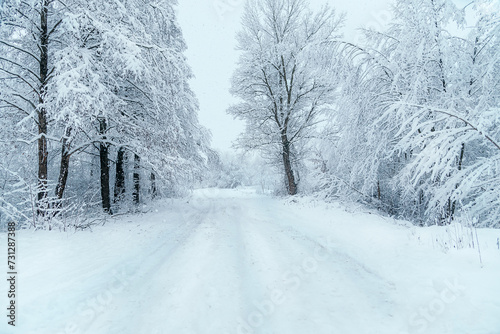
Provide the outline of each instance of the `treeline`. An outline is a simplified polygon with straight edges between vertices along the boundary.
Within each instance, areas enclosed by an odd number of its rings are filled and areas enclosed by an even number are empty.
[[[20,220],[39,228],[49,228],[69,215],[82,215],[99,205],[109,214],[128,208],[130,203],[138,204],[161,194],[172,196],[179,194],[206,168],[208,161],[217,157],[209,147],[209,132],[199,125],[197,117],[198,103],[187,82],[192,75],[183,54],[186,46],[175,17],[174,0],[153,1],[145,0],[110,1],[84,0],[61,1],[55,0],[4,0],[0,12],[0,110],[1,142],[0,180],[1,220]]]
[[[394,216],[409,219],[419,224],[446,224],[459,217],[477,220],[477,225],[500,227],[500,14],[498,2],[488,0],[474,1],[464,8],[458,8],[452,0],[397,0],[393,7],[392,20],[384,31],[364,30],[364,42],[355,44],[343,39],[340,34],[343,17],[327,6],[317,13],[310,12],[305,0],[265,0],[248,2],[243,19],[243,29],[238,36],[242,57],[233,78],[233,93],[243,100],[228,111],[247,122],[247,129],[240,141],[240,146],[247,149],[258,149],[268,160],[281,168],[284,188],[291,195],[302,192],[312,192],[327,197],[350,197],[380,208]]]

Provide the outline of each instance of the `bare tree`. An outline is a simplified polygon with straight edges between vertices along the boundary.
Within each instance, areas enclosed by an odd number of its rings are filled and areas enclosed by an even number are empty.
[[[308,9],[305,0],[267,0],[261,1],[249,0],[246,5],[243,20],[243,29],[238,35],[239,49],[242,53],[238,67],[234,74],[232,82],[232,93],[244,101],[231,107],[228,112],[234,116],[246,121],[247,129],[238,142],[240,146],[249,149],[259,149],[263,153],[283,165],[287,192],[294,196],[298,190],[298,182],[294,164],[300,159],[317,123],[332,102],[336,84],[331,68],[323,61],[328,53],[327,42],[335,39],[344,17],[336,17],[335,11],[326,6],[319,12],[315,14]]]

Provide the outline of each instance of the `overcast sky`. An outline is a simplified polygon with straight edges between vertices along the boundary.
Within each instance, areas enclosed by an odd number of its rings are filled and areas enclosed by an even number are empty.
[[[212,144],[214,148],[224,151],[230,150],[231,144],[243,129],[243,123],[226,114],[226,108],[236,101],[229,93],[231,75],[235,69],[238,58],[235,36],[240,29],[240,20],[245,0],[179,0],[178,19],[188,46],[187,57],[195,75],[191,85],[200,102],[200,109],[199,116],[201,124],[209,128],[213,136]],[[391,0],[310,0],[311,8],[317,8],[327,2],[339,12],[347,12],[346,26],[344,30],[345,37],[354,42],[358,34],[355,28],[362,27],[382,27],[389,19],[389,9]]]

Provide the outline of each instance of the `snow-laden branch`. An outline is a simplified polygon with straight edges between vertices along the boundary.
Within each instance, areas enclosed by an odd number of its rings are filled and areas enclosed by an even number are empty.
[[[500,151],[500,144],[493,139],[493,137],[488,134],[483,130],[480,129],[469,121],[462,117],[458,115],[454,114],[448,110],[422,105],[409,103],[405,103],[401,102],[400,105],[408,106],[418,108],[423,110],[423,112],[429,111],[446,115],[450,117],[461,121],[468,125],[471,129],[475,131],[481,136],[488,140],[492,144]]]

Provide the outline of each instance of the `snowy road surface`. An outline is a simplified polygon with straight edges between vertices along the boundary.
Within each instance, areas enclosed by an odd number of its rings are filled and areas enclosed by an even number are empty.
[[[283,334],[446,333],[500,334],[500,254],[495,243],[500,231],[479,230],[483,262],[480,266],[477,249],[445,250],[457,236],[467,236],[467,231],[446,231],[442,228],[414,228],[371,213],[350,213],[339,206],[305,199],[285,200],[257,194],[252,190],[207,190],[198,190],[190,199],[163,202],[146,214],[125,217],[89,231],[75,233],[19,232],[19,251],[18,316],[16,329],[9,327],[3,315],[0,333],[178,334],[189,333],[237,334],[242,333]],[[2,246],[6,237],[1,234]]]

